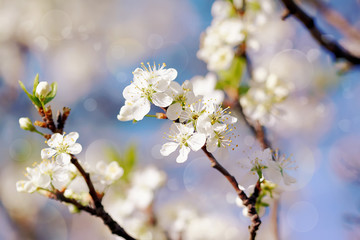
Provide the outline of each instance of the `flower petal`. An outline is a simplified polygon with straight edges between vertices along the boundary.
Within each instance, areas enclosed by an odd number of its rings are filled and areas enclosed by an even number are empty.
[[[173,68],[169,68],[169,70],[168,68],[163,76],[163,78],[169,81],[170,81],[174,80],[177,76],[177,70]]]
[[[151,99],[154,104],[155,105],[161,107],[165,107],[169,106],[172,102],[173,100],[170,96],[165,93],[161,92],[159,92],[152,95]]]
[[[49,159],[54,155],[55,155],[57,151],[51,148],[44,148],[46,149],[42,149],[41,152],[41,158],[44,159]]]
[[[138,121],[143,119],[146,114],[149,113],[150,109],[151,108],[150,103],[147,99],[143,98],[141,98],[137,100],[134,105],[134,111],[133,113],[134,119]]]
[[[160,80],[156,82],[153,87],[155,91],[156,90],[158,92],[163,92],[167,90],[169,86],[170,82],[166,80]]]
[[[187,142],[192,150],[194,151],[198,151],[205,143],[206,139],[206,136],[203,134],[198,133],[194,133],[187,141]]]
[[[71,157],[69,154],[66,153],[62,153],[56,156],[56,162],[61,165],[66,165],[70,163]]]
[[[179,155],[176,160],[177,163],[182,163],[186,161],[188,157],[189,151],[190,153],[190,148],[185,146],[182,146],[179,151]]]
[[[66,144],[70,146],[74,144],[77,140],[79,138],[79,134],[76,132],[70,132],[70,133],[64,136],[63,140],[63,144]]]
[[[170,105],[167,110],[166,114],[168,118],[169,119],[171,120],[175,120],[179,118],[182,111],[182,107],[180,103],[177,103]]]
[[[59,146],[63,141],[63,135],[59,134],[60,133],[56,133],[51,136],[51,137],[47,142],[47,143],[51,148],[55,148]]]
[[[208,138],[206,142],[206,147],[207,151],[211,152],[211,153],[216,151],[218,148],[218,140],[214,137],[210,137],[212,138]]]
[[[77,154],[81,152],[82,150],[82,146],[78,143],[76,143],[72,145],[67,148],[67,152],[71,154]]]
[[[169,155],[176,150],[179,145],[178,143],[172,142],[167,142],[169,143],[165,143],[162,147],[160,151],[160,152],[163,156],[167,156]]]
[[[285,184],[288,185],[293,184],[291,183],[296,183],[296,179],[289,175],[285,172],[283,172],[283,179]]]
[[[123,95],[126,100],[128,100],[135,101],[141,97],[141,92],[134,83],[133,83],[123,89]]]

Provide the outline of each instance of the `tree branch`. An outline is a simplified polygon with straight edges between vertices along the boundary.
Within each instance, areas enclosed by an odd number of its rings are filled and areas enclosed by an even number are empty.
[[[102,219],[104,223],[110,230],[114,234],[122,237],[127,240],[135,240],[135,238],[131,237],[105,210],[90,178],[90,174],[85,171],[75,156],[71,155],[71,163],[74,164],[77,169],[80,173],[84,179],[89,189],[89,193],[92,199],[93,203],[93,207],[89,206],[84,206],[78,202],[74,199],[68,198],[64,196],[63,192],[56,190],[55,193],[49,192],[48,197],[62,202],[72,204],[80,210],[86,211],[90,214],[98,217]],[[62,134],[66,119],[70,113],[70,109],[65,107],[63,109],[63,114],[59,113],[57,119],[58,127],[55,126],[53,119],[52,112],[50,106],[48,106],[45,112],[43,108],[39,108],[39,113],[43,120],[46,125],[46,127],[54,133],[58,133]],[[48,139],[49,135],[47,134],[43,136]]]
[[[315,25],[315,20],[311,17],[304,11],[292,0],[281,0],[281,1],[287,9],[289,13],[295,17],[305,26],[316,41],[322,46],[334,55],[335,58],[340,59],[345,59],[351,63],[355,65],[360,65],[360,58],[351,54],[350,52],[345,49],[335,41],[333,41],[326,37],[320,29]]]
[[[245,192],[240,189],[237,181],[234,176],[231,175],[216,159],[211,153],[207,151],[206,146],[203,146],[202,149],[205,154],[209,159],[211,163],[211,167],[212,167],[220,172],[230,183],[235,190],[237,194],[242,201],[244,205],[248,208],[248,212],[251,220],[251,225],[249,226],[250,238],[252,240],[254,240],[256,236],[257,230],[258,230],[261,223],[260,217],[259,216],[255,208],[255,205],[256,199],[259,193],[259,189],[257,190],[258,192],[254,191],[253,195],[249,199],[248,197],[245,193]]]

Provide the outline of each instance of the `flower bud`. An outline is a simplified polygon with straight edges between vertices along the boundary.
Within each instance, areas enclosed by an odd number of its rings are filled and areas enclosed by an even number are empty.
[[[19,123],[20,127],[21,128],[28,131],[35,131],[35,126],[34,128],[33,124],[29,118],[23,117],[19,119]]]
[[[37,97],[41,100],[43,100],[51,91],[51,86],[47,83],[49,82],[43,81],[39,83],[36,88],[35,95]]]

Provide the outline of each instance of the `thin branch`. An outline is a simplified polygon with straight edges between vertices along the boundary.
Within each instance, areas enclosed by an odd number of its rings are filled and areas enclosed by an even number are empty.
[[[242,201],[244,205],[248,208],[248,212],[251,220],[251,225],[249,226],[250,238],[252,240],[254,240],[256,236],[257,230],[258,230],[261,223],[260,217],[259,216],[255,208],[256,197],[257,198],[260,191],[259,189],[255,190],[253,195],[249,198],[247,196],[244,191],[242,191],[239,187],[238,183],[234,176],[231,175],[216,159],[211,153],[207,151],[206,146],[203,146],[202,149],[205,154],[209,159],[211,163],[211,167],[212,167],[217,170],[225,177],[235,190],[237,194]]]
[[[323,14],[325,19],[340,32],[345,36],[349,38],[351,38],[355,40],[360,41],[360,31],[350,24],[340,13],[335,10],[331,8],[325,3],[321,1],[317,0],[315,0],[311,1],[311,5],[312,4]]]
[[[97,208],[102,207],[102,205],[98,195],[96,191],[90,178],[90,174],[86,172],[80,164],[75,156],[71,155],[71,163],[74,164],[77,169],[80,173],[84,179],[89,189],[89,193],[93,200],[94,204],[95,207]]]
[[[292,0],[281,0],[281,1],[287,9],[289,13],[298,19],[305,26],[316,41],[322,46],[334,55],[335,58],[340,59],[345,59],[351,63],[355,65],[360,65],[360,57],[355,56],[345,49],[335,41],[331,40],[325,36],[315,23],[315,20],[311,17],[304,11]]]
[[[48,197],[62,202],[72,204],[80,210],[86,211],[90,214],[98,217],[102,219],[104,223],[110,230],[114,234],[122,237],[127,240],[135,240],[135,238],[131,237],[105,210],[101,202],[101,199],[95,189],[90,177],[90,174],[85,171],[75,156],[71,155],[71,163],[74,164],[77,169],[80,173],[84,179],[89,189],[89,193],[93,201],[93,207],[89,206],[84,206],[80,203],[73,199],[64,196],[63,192],[56,190],[56,193],[48,193]],[[48,106],[45,112],[43,108],[39,108],[39,113],[47,127],[49,129],[54,133],[63,133],[63,129],[67,118],[70,113],[70,109],[65,107],[63,109],[63,114],[58,113],[57,122],[58,127],[55,126],[53,119],[52,112],[50,106]],[[49,134],[43,135],[46,139],[51,138]]]

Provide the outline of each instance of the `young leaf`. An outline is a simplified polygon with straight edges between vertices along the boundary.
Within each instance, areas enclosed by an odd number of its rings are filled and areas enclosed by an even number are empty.
[[[37,74],[34,80],[33,89],[33,96],[35,96],[36,89],[39,83],[39,74]]]
[[[54,81],[51,85],[51,89],[52,89],[50,93],[47,96],[44,101],[44,105],[48,103],[56,96],[57,90],[57,83],[55,82]]]
[[[243,86],[239,86],[238,91],[239,96],[245,95],[248,91],[250,88],[248,85],[241,85]]]
[[[39,109],[41,106],[41,104],[39,100],[34,96],[29,93],[26,89],[24,85],[20,80],[19,83],[20,86],[27,95],[34,105],[38,107]]]
[[[246,60],[242,57],[235,57],[233,60],[231,67],[227,70],[225,71],[221,71],[218,73],[219,77],[219,80],[217,84],[216,88],[223,90],[223,89],[230,88],[237,89],[241,82],[241,80],[246,64]]]

